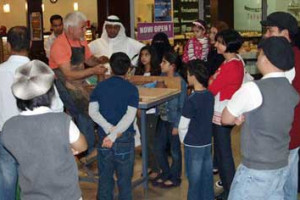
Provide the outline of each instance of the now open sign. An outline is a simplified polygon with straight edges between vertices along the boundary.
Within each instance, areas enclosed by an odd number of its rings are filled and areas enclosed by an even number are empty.
[[[173,28],[174,30],[174,24],[171,22],[159,22],[155,23],[138,23],[137,26],[137,39],[140,40],[151,40],[155,34],[159,32],[163,32],[168,35],[169,39],[170,38],[174,37],[174,33]]]

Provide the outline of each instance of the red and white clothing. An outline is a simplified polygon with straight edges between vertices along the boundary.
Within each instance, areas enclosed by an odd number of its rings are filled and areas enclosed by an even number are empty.
[[[242,60],[237,58],[233,58],[233,59],[227,61],[225,60],[221,65],[217,71],[215,73],[210,79],[213,82],[209,85],[208,89],[212,92],[215,97],[214,114],[213,119],[213,123],[218,124],[216,125],[221,125],[221,115],[223,110],[227,105],[228,102],[236,91],[240,88],[243,82],[244,74],[244,65]]]
[[[205,37],[198,39],[194,37],[189,40],[188,41],[184,49],[183,58],[183,62],[187,63],[188,61],[198,59],[206,61],[207,60],[208,52],[209,54],[210,45],[208,37]]]
[[[290,131],[290,135],[291,139],[289,148],[292,149],[298,148],[300,145],[300,133],[299,135],[300,129],[300,104],[298,104],[295,109],[294,118],[294,119],[291,130]],[[292,69],[296,72],[292,84],[296,90],[300,93],[300,55],[300,49],[297,47],[293,47],[293,49],[295,57],[295,67]]]

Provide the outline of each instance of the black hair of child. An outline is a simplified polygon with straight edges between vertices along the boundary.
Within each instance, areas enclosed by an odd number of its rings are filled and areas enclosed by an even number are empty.
[[[189,72],[190,76],[195,76],[195,77],[199,83],[200,83],[206,88],[208,87],[209,75],[209,74],[205,66],[205,63],[202,61],[198,59],[194,60],[192,60],[187,63],[187,71]]]
[[[110,63],[111,69],[114,75],[118,75],[120,76],[125,75],[128,71],[128,70],[131,65],[131,61],[128,56],[128,55],[122,52],[118,52],[113,54],[112,55],[110,58]]]

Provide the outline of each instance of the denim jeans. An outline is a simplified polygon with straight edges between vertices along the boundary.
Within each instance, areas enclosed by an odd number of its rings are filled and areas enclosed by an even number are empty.
[[[132,200],[132,193],[131,180],[133,175],[134,163],[134,142],[130,142],[128,143],[115,143],[111,149],[103,148],[98,148],[98,161],[99,179],[97,200],[113,200],[113,194],[115,182],[114,179],[114,172],[116,172],[118,189],[119,192],[118,199],[123,200]]]
[[[232,127],[213,124],[213,132],[215,148],[216,152],[215,152],[217,160],[218,165],[219,173],[223,186],[226,196],[229,192],[232,181],[234,177],[235,171],[235,167],[232,153],[231,142],[231,133]]]
[[[284,194],[283,187],[286,180],[288,171],[287,167],[282,168],[274,170],[258,170],[250,169],[245,166],[240,164],[235,175],[231,188],[228,200],[281,200],[284,198]]]
[[[0,138],[0,199],[7,200],[5,199],[10,200],[9,199],[13,200],[16,198],[17,178],[18,175],[17,170],[17,163],[13,156],[3,147],[1,141],[1,136]]]
[[[212,171],[212,163],[211,148],[211,144],[203,147],[194,147],[184,146],[185,163],[187,178],[189,183],[188,192],[188,200],[213,200],[214,198],[213,176]]]
[[[171,180],[173,183],[178,184],[181,182],[182,160],[181,150],[179,136],[177,135],[172,135],[173,123],[172,123],[159,119],[158,121],[157,130],[155,140],[155,147],[154,145],[156,157],[158,161],[160,167],[162,171],[162,179],[165,180]],[[171,166],[170,166],[168,161],[167,146],[168,142],[170,144],[170,148],[171,152],[172,162]]]
[[[57,89],[65,107],[69,112],[71,116],[74,120],[80,131],[80,132],[84,134],[88,144],[88,153],[89,153],[93,150],[95,141],[95,137],[94,128],[95,125],[93,121],[81,107],[83,107],[81,105],[77,105],[74,100],[70,93],[63,83],[63,82],[57,79],[55,82]]]
[[[297,200],[298,198],[298,166],[299,156],[298,152],[299,150],[299,146],[298,148],[290,150],[289,158],[288,171],[287,179],[284,186],[284,199],[287,200]]]

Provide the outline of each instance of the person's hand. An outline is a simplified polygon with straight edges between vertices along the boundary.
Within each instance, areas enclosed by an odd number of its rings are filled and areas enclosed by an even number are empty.
[[[102,75],[105,74],[106,70],[107,72],[107,68],[106,68],[101,64],[97,65],[96,66],[92,68],[94,72],[94,74],[98,74]]]
[[[234,122],[236,126],[237,124],[238,126],[242,124],[245,120],[245,116],[244,115],[240,115],[240,116],[236,118]]]
[[[98,62],[101,64],[104,64],[109,62],[109,58],[105,56],[102,56],[98,58]]]
[[[174,136],[179,134],[178,129],[179,128],[173,128],[172,131],[172,135]]]
[[[165,81],[158,81],[156,85],[156,88],[167,88],[167,87],[164,82]]]
[[[113,144],[113,143],[110,139],[109,137],[105,137],[103,140],[102,147],[108,148],[112,148]]]
[[[73,154],[74,155],[80,154],[79,153],[79,151],[74,150],[76,149],[71,148],[71,150]]]
[[[141,110],[139,108],[137,111],[137,115],[140,119],[141,115]]]

